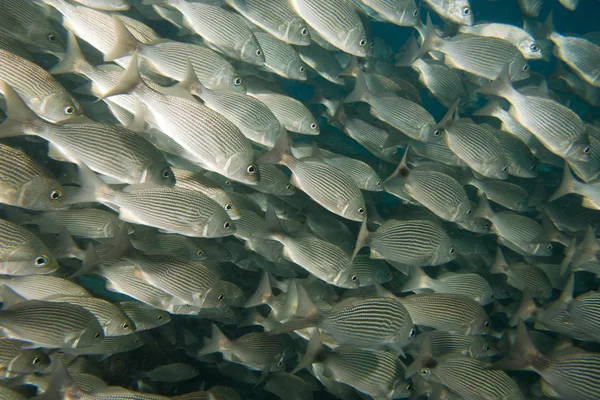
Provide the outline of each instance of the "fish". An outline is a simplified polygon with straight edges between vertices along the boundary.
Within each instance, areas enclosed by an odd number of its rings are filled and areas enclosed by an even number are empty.
[[[292,156],[287,134],[281,134],[278,139],[276,145],[269,151],[260,155],[256,161],[260,164],[283,164],[292,171],[291,184],[303,191],[319,204],[330,211],[345,218],[356,221],[362,221],[367,213],[363,196],[355,182],[340,171],[319,160],[304,159],[299,160]],[[330,189],[336,187],[335,191]]]
[[[335,245],[311,235],[305,235],[294,237],[285,233],[278,220],[273,208],[268,208],[266,218],[266,228],[252,232],[253,237],[273,240],[277,241],[283,245],[283,255],[288,259],[299,265],[318,278],[324,281],[339,287],[354,288],[359,287],[359,279],[352,265],[350,255]]]
[[[528,78],[530,71],[529,65],[519,50],[511,43],[500,38],[468,35],[457,36],[451,39],[440,38],[428,20],[426,36],[416,58],[426,54],[431,51],[438,51],[444,54],[444,63],[450,67],[468,72],[480,77],[488,79],[496,79],[504,66],[508,66],[507,72],[513,81],[517,81]]]
[[[509,356],[491,365],[495,369],[518,370],[532,370],[539,374],[548,384],[553,391],[562,397],[570,399],[593,399],[599,392],[596,375],[598,370],[593,367],[598,361],[598,353],[577,352],[546,356],[541,355],[532,342],[525,325],[522,321],[517,328],[517,341],[511,348]],[[575,384],[570,376],[580,376],[581,381]]]
[[[295,399],[302,400],[308,400],[313,399],[313,394],[309,385],[301,378],[291,374],[281,371],[274,374],[267,382],[265,386],[265,390],[274,394],[281,398],[286,396],[290,396]]]
[[[268,3],[258,0],[225,0],[228,5],[240,13],[244,17],[278,39],[290,44],[300,46],[306,46],[310,45],[311,39],[308,27],[304,21],[300,17],[296,15],[288,2],[277,0]]]
[[[437,330],[434,330],[421,333],[417,335],[414,341],[409,347],[409,353],[417,358],[419,349],[427,342],[430,341],[432,356],[436,358],[446,354],[460,354],[478,359],[486,360],[498,353],[495,341],[491,338],[487,336],[459,335]]]
[[[444,19],[448,20],[459,25],[466,25],[468,26],[473,25],[474,21],[473,13],[468,0],[460,0],[449,2],[438,0],[425,0],[425,4]]]
[[[174,363],[159,366],[149,371],[142,373],[142,376],[156,382],[178,382],[187,380],[198,376],[199,372],[197,368],[185,363]]]
[[[527,290],[535,297],[543,301],[549,300],[552,295],[552,285],[548,277],[544,271],[536,266],[524,263],[509,264],[504,257],[502,250],[498,248],[495,262],[490,269],[490,273],[501,273],[506,275],[507,279],[507,283],[522,291]]]
[[[568,164],[564,165],[562,181],[560,185],[553,194],[549,198],[550,203],[570,193],[575,193],[584,196],[581,205],[584,207],[597,210],[600,204],[598,201],[597,191],[598,193],[598,185],[594,182],[588,183],[580,182],[574,177]]]
[[[80,3],[88,7],[108,11],[126,11],[129,9],[129,5],[127,1],[123,0],[76,0],[77,3]]]
[[[411,67],[419,73],[419,80],[432,94],[442,105],[448,108],[458,99],[467,99],[467,92],[465,86],[457,72],[439,63],[425,61],[422,59],[418,59],[411,63]]]
[[[361,102],[367,102],[371,107],[371,114],[381,120],[387,123],[404,134],[416,140],[428,142],[439,141],[434,135],[434,131],[435,121],[429,112],[418,104],[400,97],[394,96],[389,96],[381,97],[371,94],[367,86],[365,75],[360,71],[357,76],[356,84],[353,91],[344,98],[344,103]]]
[[[264,67],[268,70],[278,75],[288,79],[292,79],[302,81],[306,81],[307,77],[306,72],[306,68],[295,49],[289,44],[274,37],[267,33],[259,32],[254,32],[254,36],[265,53],[265,60]]]
[[[255,93],[250,91],[248,94],[266,105],[277,118],[281,125],[286,129],[292,132],[308,135],[319,135],[320,128],[315,118],[305,105],[297,100],[287,96],[275,93]]]
[[[355,248],[355,254],[364,246],[370,247],[371,258],[382,259],[412,266],[439,265],[450,261],[455,258],[456,250],[452,244],[451,239],[440,226],[429,221],[419,220],[402,221],[398,220],[388,220],[374,232],[369,232],[365,223],[363,223]]]
[[[508,75],[508,71],[504,68],[493,82],[476,90],[480,93],[502,97],[509,101],[512,106],[509,111],[512,117],[531,132],[544,146],[554,153],[568,160],[583,161],[589,159],[590,145],[585,143],[584,133],[585,129],[579,116],[568,108],[550,99],[541,97],[524,95],[515,90]]]
[[[135,331],[138,332],[156,328],[169,323],[171,318],[167,312],[157,309],[138,301],[125,301],[123,302],[117,303],[118,307],[133,321],[135,327]]]
[[[342,86],[345,82],[341,76],[342,68],[338,61],[332,53],[315,44],[311,44],[307,46],[299,46],[295,48],[302,62],[314,70],[324,78],[331,82]]]
[[[306,0],[292,0],[290,4],[295,13],[300,17],[322,38],[330,44],[347,53],[362,57],[368,54],[367,32],[359,16],[353,7],[349,4],[343,1],[330,2],[323,0],[310,1]],[[314,40],[313,35],[310,36]]]
[[[541,10],[542,4],[542,0],[518,0],[518,4],[521,10],[524,15],[533,18],[537,18]]]
[[[0,347],[2,356],[0,358],[0,370],[4,379],[8,379],[22,375],[44,371],[50,364],[50,358],[41,349],[26,349],[27,343],[22,341],[4,338],[0,339]]]
[[[235,59],[257,65],[264,65],[265,57],[263,50],[252,32],[238,15],[214,5],[198,3],[192,3],[182,0],[144,0],[144,4],[153,4],[166,5],[175,8],[183,14],[189,26],[209,44],[223,53]]]
[[[542,47],[536,42],[534,37],[525,30],[513,25],[493,23],[469,25],[463,25],[459,26],[459,32],[488,37],[493,37],[506,40],[510,42],[520,50],[524,58],[528,60],[536,60],[544,58]]]
[[[471,298],[484,306],[492,302],[493,290],[487,281],[480,275],[472,273],[445,273],[440,275],[435,279],[430,277],[420,268],[411,268],[409,280],[405,282],[401,290],[404,292],[408,291],[412,291],[416,293],[425,292],[429,289],[437,293],[445,293],[465,295]]]
[[[399,26],[414,26],[417,22],[419,15],[419,10],[414,1],[414,0],[391,1],[387,0],[359,0],[365,5],[377,12],[378,16],[382,17],[387,21]]]

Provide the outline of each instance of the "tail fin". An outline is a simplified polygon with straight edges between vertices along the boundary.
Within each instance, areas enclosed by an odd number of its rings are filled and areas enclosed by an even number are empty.
[[[185,89],[195,96],[202,98],[203,93],[207,90],[206,88],[199,80],[192,64],[188,58],[186,66],[186,70],[184,79],[177,84],[176,87],[180,87]]]
[[[434,128],[434,130],[437,130],[443,128],[449,124],[453,119],[455,113],[457,112],[460,99],[457,99],[449,108],[445,115],[444,116],[440,121]]]
[[[427,275],[420,267],[411,268],[409,278],[400,289],[401,292],[407,292],[411,291],[415,292],[419,292],[423,289],[431,289],[432,278]]]
[[[299,371],[321,360],[325,357],[325,349],[321,342],[320,337],[320,332],[318,328],[314,328],[311,333],[307,349],[305,354],[303,358],[300,362],[294,369],[291,373],[294,374]]]
[[[74,382],[64,364],[62,357],[58,357],[56,361],[56,365],[51,374],[50,384],[44,393],[35,398],[39,400],[52,400],[72,397],[70,395],[75,396],[72,398],[78,398],[77,394],[82,395],[83,393],[77,387],[73,386]],[[54,360],[52,364],[55,364]]]
[[[395,65],[400,67],[407,66],[411,66],[417,59],[417,55],[421,53],[417,43],[417,39],[411,35],[404,47],[404,52],[397,57]]]
[[[495,274],[505,274],[509,268],[508,262],[506,260],[500,247],[498,245],[496,252],[496,257],[494,262],[490,268],[490,273]]]
[[[116,37],[115,43],[108,53],[104,54],[104,61],[108,62],[113,61],[118,58],[124,57],[132,54],[138,47],[140,43],[133,35],[126,26],[125,24],[117,15],[113,14],[112,17],[113,25],[115,29]]]
[[[525,321],[537,315],[538,309],[529,290],[524,290],[522,293],[518,308],[509,319],[509,326],[513,327],[518,325],[519,321]]]
[[[475,90],[476,92],[481,94],[494,96],[506,98],[515,93],[518,93],[512,85],[510,76],[509,75],[509,65],[505,64],[496,79],[490,83]]]
[[[555,28],[553,22],[553,14],[552,10],[551,10],[548,15],[541,28],[537,32],[542,38],[547,39],[551,39],[552,34],[555,33]]]
[[[371,97],[368,87],[365,73],[359,70],[356,76],[356,82],[353,91],[349,94],[348,94],[344,100],[344,103],[363,102],[367,102]]]
[[[346,67],[341,71],[340,75],[343,76],[348,76],[357,77],[358,73],[362,70],[361,69],[357,56],[352,56],[349,61]]]
[[[501,111],[501,107],[499,102],[496,100],[489,100],[486,105],[474,111],[471,115],[478,116],[487,116],[494,117],[499,114],[499,111]]]
[[[30,122],[41,121],[39,117],[30,109],[16,92],[7,82],[1,82],[1,91],[5,98],[7,106],[7,119],[0,124],[0,138],[16,136],[21,136],[29,133],[24,129]]]
[[[344,129],[345,125],[346,125],[347,117],[343,103],[340,103],[340,104],[335,114],[329,119],[328,123],[333,125],[339,128]]]
[[[145,85],[140,74],[138,64],[138,57],[136,51],[131,57],[127,67],[113,88],[112,88],[100,96],[97,101],[100,101],[112,96],[128,93],[135,89],[140,84]]]
[[[365,216],[358,235],[357,240],[354,251],[352,255],[352,262],[360,250],[368,244],[369,232],[367,226],[367,217]]]
[[[282,131],[277,139],[274,147],[268,151],[259,156],[256,160],[258,165],[271,164],[281,164],[285,163],[287,157],[291,157],[291,152],[290,148],[289,139],[287,131]]]
[[[561,261],[560,268],[560,276],[564,276],[572,261],[573,257],[575,254],[577,248],[576,239],[575,237],[572,237],[568,245],[565,250],[564,255],[565,253],[563,260]]]
[[[556,200],[568,194],[573,193],[577,190],[579,183],[575,178],[572,173],[566,161],[564,167],[562,180],[560,185],[549,199],[549,202]]]
[[[414,58],[415,60],[424,56],[431,51],[438,50],[440,44],[443,43],[443,39],[436,32],[431,19],[430,15],[428,13],[427,18],[425,34],[421,47],[418,52]]]
[[[600,251],[600,247],[597,242],[596,235],[592,227],[588,226],[585,233],[582,241],[579,246],[578,246],[572,259],[572,266],[573,270],[576,270],[583,265],[589,262],[594,261],[598,259],[598,254]]]
[[[257,289],[251,297],[245,302],[244,308],[248,308],[255,307],[259,305],[267,304],[269,299],[273,296],[270,281],[267,270],[263,270],[262,278]]]
[[[485,194],[480,195],[480,199],[478,207],[474,214],[474,217],[484,218],[490,220],[494,215],[494,213]]]
[[[264,227],[251,233],[251,236],[254,237],[264,239],[269,239],[273,240],[280,235],[285,233],[285,232],[277,216],[275,209],[271,203],[267,203],[267,209],[265,214],[266,223]]]
[[[410,378],[424,367],[428,365],[433,359],[432,352],[431,336],[429,334],[423,342],[420,349],[419,354],[406,370],[405,375],[405,379]]]
[[[298,299],[298,303],[295,316],[291,320],[280,325],[271,332],[277,334],[307,328],[315,325],[321,315],[320,311],[313,302],[302,285],[297,285]]]
[[[104,183],[95,173],[82,163],[78,163],[78,173],[80,184],[80,189],[71,195],[67,201],[67,204],[72,204],[94,202],[98,202],[104,200],[106,195],[115,191]]]
[[[399,176],[404,176],[404,177],[408,176],[409,170],[407,166],[407,155],[410,147],[411,146],[407,145],[402,158],[399,164],[396,169],[384,182],[384,184],[392,179],[393,179]]]
[[[54,75],[70,73],[80,73],[90,66],[77,42],[75,35],[70,31],[68,31],[67,47],[66,52],[60,61],[52,68],[48,72]]]
[[[493,364],[489,369],[516,370],[533,370],[536,360],[544,359],[542,355],[535,347],[528,334],[525,324],[521,321],[517,328],[517,337],[515,342],[510,351],[509,355],[505,358]]]
[[[221,331],[213,322],[212,327],[212,331],[211,338],[210,342],[200,349],[196,355],[198,357],[200,357],[209,354],[220,352],[226,350],[231,346],[231,342]]]

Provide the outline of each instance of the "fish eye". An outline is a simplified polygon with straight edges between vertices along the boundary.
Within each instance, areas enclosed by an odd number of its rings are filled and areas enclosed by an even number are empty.
[[[471,15],[471,11],[470,7],[464,7],[462,11],[463,15],[466,16],[467,16]]]
[[[242,79],[239,77],[235,77],[234,80],[234,85],[236,86],[240,86],[242,82]]]
[[[282,367],[283,365],[283,360],[280,360],[278,363],[278,367]]]
[[[291,190],[292,187],[291,184],[288,183],[286,186],[286,190]]]
[[[51,33],[50,32],[47,36],[48,41],[52,43],[56,43],[57,41],[57,36],[55,34]]]
[[[453,254],[455,253],[455,249],[454,246],[451,246],[449,252],[449,254]]]
[[[62,197],[63,196],[62,191],[58,190],[52,190],[50,194],[50,198],[53,200],[60,200]]]
[[[35,259],[35,266],[38,267],[42,267],[48,264],[49,260],[48,256],[44,255],[41,255]]]
[[[485,222],[484,224],[484,228],[489,229],[490,225],[489,226],[489,222]]]
[[[163,316],[159,314],[157,317],[158,320],[161,321],[163,320]]]
[[[230,221],[226,221],[223,226],[224,226],[225,229],[229,229],[231,226],[231,225]]]
[[[312,128],[310,129],[315,129],[317,128],[317,124],[313,122],[314,123],[311,123],[310,127]]]
[[[419,12],[417,8],[413,13],[413,17],[417,17],[419,14]]]
[[[351,277],[351,281],[356,282],[358,279],[357,275],[352,275]]]
[[[262,50],[261,49],[257,49],[256,51],[256,55],[259,56],[263,55],[262,54]]]
[[[522,70],[525,71],[525,72],[529,70],[529,66],[527,64],[523,66]]]
[[[483,349],[484,352],[486,352],[490,350],[490,346],[486,344],[484,344]]]
[[[538,52],[540,49],[540,47],[536,44],[535,43],[530,45],[530,50],[533,52]]]
[[[162,177],[165,179],[167,179],[171,177],[171,171],[169,167],[168,167],[164,169],[163,169],[162,173]]]
[[[501,172],[506,172],[508,170],[508,166],[506,165],[504,165],[501,170],[503,171]]]
[[[218,295],[217,300],[219,301],[223,301],[224,297],[225,299],[224,293],[223,295],[222,293]]]
[[[485,321],[484,326],[485,328],[489,328],[490,326],[490,321]]]
[[[423,369],[422,368],[420,372],[421,374],[422,375],[427,375],[429,371],[427,370],[429,369],[424,368]]]
[[[253,164],[252,164],[247,167],[247,172],[252,175],[254,175],[256,173],[257,169],[257,167]]]
[[[552,250],[553,246],[552,244],[549,244],[545,247],[549,250]]]
[[[302,32],[300,33],[304,36],[308,35],[308,29],[305,27],[303,27],[300,32]]]
[[[438,137],[442,134],[442,130],[438,129],[439,130],[435,130],[433,134],[434,134],[434,136]]]
[[[136,338],[134,342],[137,343],[141,342],[140,341],[139,338]]]
[[[411,338],[415,336],[416,331],[415,328],[412,328],[409,333],[409,337],[411,337]]]
[[[363,46],[365,46],[366,42],[366,41],[364,38],[359,41],[359,45],[362,47]]]
[[[200,248],[197,252],[198,257],[199,256],[202,256],[203,254],[203,252]]]
[[[466,212],[467,215],[470,215],[472,213],[472,209],[469,208]]]
[[[33,358],[33,359],[31,363],[33,364],[31,365],[36,365],[40,363],[41,361],[40,357],[37,357]]]
[[[591,150],[591,147],[590,146],[586,146],[583,150],[584,155],[585,154],[589,154]]]
[[[358,210],[358,212],[361,216],[362,215],[366,212],[365,211],[364,207],[360,207]]]
[[[233,206],[232,203],[226,203],[224,208],[225,208],[226,211],[229,211],[233,210]]]
[[[224,184],[228,186],[232,185],[230,184],[232,183],[228,180],[224,181]]]
[[[128,329],[130,326],[128,322],[123,322],[123,324],[121,325],[123,329]]]
[[[377,181],[376,184],[377,186],[381,186],[381,181]]]
[[[94,338],[96,338],[96,339],[101,337],[101,333],[100,332],[96,332],[98,333],[95,333]]]
[[[302,66],[299,68],[300,72],[304,72],[305,70],[304,66]]]
[[[74,113],[75,112],[75,108],[73,106],[69,105],[64,108],[64,112],[68,115],[70,115]]]
[[[530,168],[531,171],[535,171],[537,168],[537,164],[533,164]]]
[[[406,387],[407,392],[408,391],[411,391],[412,389],[412,384],[409,383]]]

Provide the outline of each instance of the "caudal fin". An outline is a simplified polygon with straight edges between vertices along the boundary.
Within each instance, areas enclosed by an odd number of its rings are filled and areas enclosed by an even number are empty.
[[[493,364],[489,369],[516,370],[533,370],[535,361],[543,358],[542,354],[536,349],[528,334],[525,324],[521,321],[517,328],[517,337],[515,342],[510,351],[509,355],[505,358]]]
[[[303,358],[300,362],[294,369],[291,373],[294,374],[299,371],[323,359],[326,355],[324,346],[322,344],[320,338],[320,332],[318,328],[314,328],[311,333],[307,349],[305,354]]]
[[[213,322],[212,327],[212,331],[211,338],[210,342],[200,349],[196,355],[198,357],[200,357],[209,354],[220,352],[226,350],[231,346],[231,342],[221,331]]]
[[[349,94],[348,94],[344,100],[344,103],[363,102],[368,102],[371,96],[368,87],[365,73],[359,70],[356,75],[356,82],[353,91]]]
[[[245,302],[244,308],[255,307],[259,305],[267,304],[269,299],[273,296],[270,281],[267,270],[263,270],[262,278],[257,289],[251,297]]]
[[[29,123],[40,120],[38,116],[30,109],[16,92],[7,82],[1,82],[0,87],[1,91],[5,98],[7,106],[7,117],[5,121],[0,124],[0,138],[16,136],[21,136],[30,133],[25,128]]]
[[[48,71],[50,73],[54,75],[70,73],[81,73],[91,66],[88,62],[87,62],[74,34],[70,31],[68,31],[68,35],[66,52],[57,64]]]
[[[505,64],[495,80],[490,83],[475,90],[475,92],[480,93],[486,95],[495,96],[505,98],[509,97],[517,91],[512,87],[511,79],[509,73],[509,64]]]
[[[416,292],[420,292],[424,289],[431,289],[431,284],[432,278],[427,275],[420,267],[415,267],[410,269],[410,274],[409,278],[403,285],[400,290],[402,292],[409,292],[411,291]]]
[[[551,202],[571,193],[574,193],[580,183],[575,179],[567,163],[565,162],[564,170],[563,171],[563,175],[561,183],[554,193],[549,199],[548,201]]]
[[[288,156],[291,156],[291,152],[290,148],[289,139],[287,131],[282,131],[277,139],[274,147],[268,151],[259,156],[256,160],[258,165],[273,164],[283,164]]]
[[[124,57],[132,54],[138,47],[140,43],[133,35],[122,20],[115,14],[112,15],[112,20],[115,31],[115,42],[112,48],[104,56],[104,61],[108,62],[113,61],[118,58]]]

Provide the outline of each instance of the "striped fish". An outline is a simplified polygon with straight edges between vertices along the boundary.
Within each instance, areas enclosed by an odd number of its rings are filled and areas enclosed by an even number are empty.
[[[427,62],[421,59],[417,59],[410,66],[419,73],[419,80],[445,108],[450,108],[457,99],[467,100],[467,94],[465,86],[457,72],[449,68],[444,65],[431,62]]]
[[[262,165],[257,168],[259,168],[260,180],[257,185],[252,185],[251,188],[264,193],[279,196],[292,196],[295,192],[295,187],[290,182],[289,177],[276,166],[272,165]]]
[[[474,300],[466,296],[453,294],[434,293],[432,294],[415,294],[399,299],[409,312],[413,321],[417,325],[421,325],[444,331],[451,333],[467,335],[475,335],[484,334],[490,329],[491,325],[489,318],[481,305]]]
[[[343,85],[344,81],[341,76],[342,68],[339,62],[331,52],[315,44],[311,44],[308,46],[300,46],[296,47],[296,51],[303,62],[317,72],[321,76],[331,82],[339,85]]]
[[[2,371],[2,375],[0,375],[3,379],[9,379],[16,376],[26,374],[40,372],[48,367],[50,363],[50,359],[41,349],[25,349],[27,342],[5,338],[0,338],[0,368]]]
[[[134,333],[127,335],[106,337],[99,343],[81,348],[73,349],[68,349],[64,352],[75,355],[90,355],[105,356],[132,351],[144,345],[144,340],[138,335]]]
[[[129,317],[117,306],[105,300],[88,296],[72,296],[59,294],[46,297],[44,301],[59,302],[64,302],[83,307],[94,315],[100,323],[104,331],[105,337],[129,335],[135,331],[135,326]]]
[[[237,126],[240,130],[249,140],[272,149],[278,136],[283,128],[277,117],[265,103],[253,97],[244,94],[224,91],[214,91],[208,90],[201,85],[195,85],[192,89],[192,93],[201,98],[208,107],[217,112],[225,116]]]
[[[516,184],[504,181],[483,180],[479,180],[475,178],[470,178],[468,184],[475,187],[486,194],[488,199],[513,211],[520,212],[531,211],[529,204],[529,200],[530,196],[528,192],[520,186]]]
[[[54,178],[50,172],[32,159],[24,152],[0,143],[0,202],[6,204],[32,210],[50,210],[64,207],[65,193],[61,184]]]
[[[117,304],[119,307],[134,323],[136,332],[153,329],[168,323],[171,319],[170,314],[146,304],[138,301],[124,301]]]
[[[41,232],[48,232],[59,233],[63,228],[67,230],[71,236],[78,237],[97,239],[111,238],[118,234],[120,227],[122,223],[115,214],[102,209],[94,208],[75,208],[66,210],[49,211],[30,217],[25,217],[25,223],[29,223],[40,226]]]
[[[104,338],[102,327],[94,315],[82,307],[63,302],[57,303],[34,300],[27,300],[0,310],[0,330],[5,337],[31,342],[40,347],[49,348],[75,348],[88,346],[101,342]]]
[[[414,0],[359,0],[365,5],[369,7],[375,11],[386,20],[396,25],[403,26],[413,26],[417,23],[417,19],[419,15],[419,11]]]
[[[600,354],[581,351],[560,353],[555,355],[544,356],[537,350],[529,337],[526,326],[521,322],[517,330],[517,340],[511,348],[510,354],[505,358],[493,364],[493,368],[508,370],[529,370],[537,372],[558,396],[564,399],[571,400],[594,400],[600,396]]]
[[[6,275],[21,275],[44,274],[52,273],[58,269],[58,264],[56,259],[50,252],[44,243],[29,231],[11,222],[0,219],[0,241],[3,245],[0,249],[0,271]]]
[[[201,263],[168,256],[138,256],[128,259],[135,268],[134,276],[159,289],[194,306],[201,307],[216,307],[224,304],[224,294],[212,292],[217,285],[219,278],[217,274]]]
[[[265,54],[265,60],[264,67],[274,73],[285,78],[301,81],[306,81],[307,77],[306,68],[295,49],[290,45],[265,32],[254,32],[254,35]]]
[[[500,248],[498,248],[497,253],[496,260],[490,269],[490,273],[501,273],[506,275],[506,282],[510,285],[522,291],[527,290],[535,297],[543,301],[549,300],[552,295],[552,285],[547,275],[539,268],[533,265],[528,264],[524,262],[509,264],[505,259]]]
[[[309,135],[319,135],[320,129],[315,118],[305,105],[297,100],[284,95],[273,93],[254,93],[250,92],[249,94],[265,104],[277,118],[282,126],[289,131]]]
[[[39,275],[32,275],[28,276],[8,277],[0,278],[0,284],[8,287],[22,297],[28,300],[40,300],[54,295],[75,296],[90,297],[89,292],[79,285],[69,280],[53,276]]]
[[[463,24],[459,28],[459,32],[480,36],[497,38],[505,40],[517,47],[525,59],[532,60],[542,59],[544,56],[542,52],[542,48],[535,40],[533,36],[523,29],[513,25],[498,23],[486,23],[468,26]]]
[[[308,46],[310,43],[310,35],[305,22],[295,14],[289,3],[284,0],[275,0],[267,2],[259,0],[226,0],[227,4],[238,12],[247,19],[275,37],[287,43],[302,46]]]
[[[311,388],[308,383],[301,378],[291,374],[281,371],[272,375],[267,381],[265,386],[265,390],[274,394],[280,398],[288,398],[296,400],[312,400],[313,396]]]
[[[597,292],[588,292],[572,300],[568,307],[569,318],[575,326],[592,336],[598,336],[600,319],[600,315],[599,311],[600,307],[600,294]]]
[[[343,0],[292,0],[290,4],[295,12],[321,37],[330,44],[347,53],[361,57],[365,57],[369,51],[369,45],[364,25],[352,5]]]
[[[359,72],[354,90],[345,98],[344,102],[348,103],[355,102],[367,102],[371,107],[371,115],[387,123],[406,135],[414,139],[427,142],[434,141],[440,141],[434,135],[435,120],[427,110],[416,103],[397,96],[389,96],[381,97],[371,94],[364,72]]]
[[[375,260],[366,255],[356,255],[354,258],[352,263],[359,278],[360,285],[361,287],[372,286],[375,282],[382,284],[390,281],[394,277],[388,266],[389,265],[382,260]]]
[[[388,220],[375,231],[369,234],[364,223],[358,238],[355,252],[366,246],[370,247],[371,257],[392,261],[411,266],[441,265],[455,258],[455,250],[450,238],[442,228],[436,223],[423,220],[400,221],[396,220]]]
[[[496,348],[494,338],[486,336],[460,335],[438,330],[434,330],[421,333],[416,336],[414,341],[409,347],[409,353],[415,357],[418,355],[420,349],[426,341],[431,341],[432,356],[437,358],[446,354],[460,354],[478,359],[487,359],[499,353]]]

